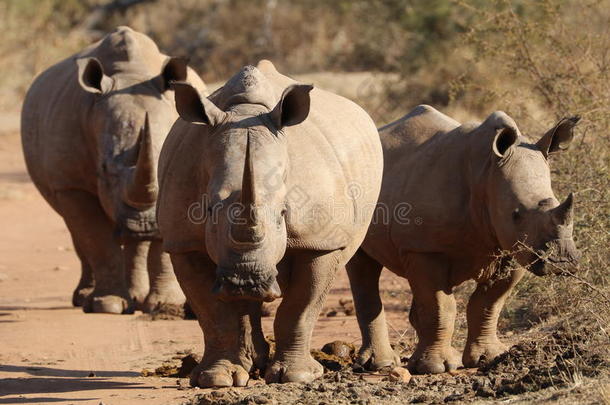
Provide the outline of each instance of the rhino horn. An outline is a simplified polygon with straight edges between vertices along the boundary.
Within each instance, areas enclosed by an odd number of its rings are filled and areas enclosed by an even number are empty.
[[[142,129],[139,141],[138,155],[135,167],[126,185],[125,196],[128,204],[137,207],[155,205],[158,193],[158,189],[155,162],[153,147],[151,136],[148,112],[145,117],[144,127]]]
[[[558,223],[565,224],[571,224],[573,220],[573,193],[570,193],[564,202],[552,210],[552,214],[555,219]]]
[[[255,191],[250,146],[250,135],[248,134],[247,138],[245,160],[242,183],[241,198],[240,202],[244,208],[241,218],[245,220],[245,224],[252,226],[254,225],[253,206],[255,203]]]

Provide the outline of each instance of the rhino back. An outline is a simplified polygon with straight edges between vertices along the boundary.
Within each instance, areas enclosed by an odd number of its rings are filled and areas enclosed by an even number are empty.
[[[364,245],[366,251],[389,268],[399,268],[407,252],[444,252],[458,251],[464,247],[459,244],[465,241],[475,241],[468,217],[472,197],[470,192],[472,179],[471,154],[472,139],[467,126],[462,126],[457,122],[430,107],[420,106],[405,117],[381,129],[380,133],[384,150],[385,167],[380,202],[389,214],[389,220],[376,217],[367,235]]]

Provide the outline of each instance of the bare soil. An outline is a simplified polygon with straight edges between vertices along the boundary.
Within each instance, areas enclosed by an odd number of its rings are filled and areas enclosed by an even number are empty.
[[[248,387],[240,389],[202,390],[188,387],[187,380],[177,375],[181,358],[190,353],[197,355],[203,351],[201,334],[197,321],[157,319],[137,313],[133,315],[85,314],[70,304],[72,291],[79,277],[79,265],[63,221],[46,203],[29,180],[22,157],[15,112],[0,115],[0,223],[3,227],[0,242],[0,403],[105,404],[202,404],[363,403],[456,402],[502,400],[519,403],[533,401],[573,403],[597,403],[609,400],[610,390],[606,377],[607,361],[589,353],[584,338],[580,347],[565,343],[557,352],[557,341],[561,341],[561,331],[550,332],[541,328],[505,339],[519,344],[497,362],[481,370],[460,370],[452,375],[414,376],[408,385],[387,381],[384,374],[360,374],[352,372],[349,360],[334,362],[332,357],[323,359],[328,371],[321,380],[308,384],[265,385],[261,380],[253,379]],[[339,340],[359,347],[360,341],[346,276],[341,272],[336,281],[314,332],[313,347],[320,350],[326,343]],[[399,343],[405,357],[414,345],[414,334],[407,322],[407,311],[410,298],[407,282],[385,271],[382,281],[392,340]],[[264,317],[263,324],[266,334],[271,336],[272,317]],[[591,367],[569,368],[575,358]]]

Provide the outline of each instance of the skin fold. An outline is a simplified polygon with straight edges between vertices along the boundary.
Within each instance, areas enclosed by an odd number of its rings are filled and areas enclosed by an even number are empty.
[[[413,295],[409,319],[418,336],[418,344],[407,365],[414,373],[439,373],[456,369],[461,366],[476,367],[483,359],[490,360],[505,351],[507,347],[497,338],[497,321],[505,300],[526,271],[522,268],[508,270],[509,259],[494,260],[501,251],[510,252],[518,263],[539,276],[558,271],[558,266],[574,264],[580,256],[572,239],[573,195],[560,204],[551,188],[548,156],[565,149],[572,139],[572,129],[579,118],[563,119],[535,144],[527,143],[512,119],[503,112],[494,112],[481,124],[460,124],[429,106],[421,105],[397,121],[379,129],[384,152],[384,175],[379,204],[363,244],[347,266],[363,341],[358,362],[365,367],[374,370],[399,363],[390,345],[383,307],[379,295],[378,282],[382,266],[408,279]],[[467,306],[468,334],[465,350],[460,354],[451,344],[456,313],[456,304],[452,289],[471,278],[478,284]],[[505,273],[509,276],[497,278],[493,275]]]
[[[246,385],[249,371],[263,368],[266,382],[308,382],[322,375],[322,366],[310,356],[310,344],[313,327],[337,270],[345,266],[364,238],[381,187],[382,155],[378,134],[370,117],[355,104],[339,96],[298,83],[279,73],[269,61],[262,61],[256,66],[246,66],[207,99],[189,84],[175,83],[177,107],[180,117],[172,129],[162,150],[159,167],[160,189],[157,213],[165,250],[170,252],[178,280],[200,322],[205,342],[203,361],[192,374],[191,383],[202,387]],[[277,311],[274,326],[276,348],[272,358],[268,359],[268,345],[262,334],[260,320],[262,303],[282,297],[282,301]]]
[[[28,171],[34,183],[45,199],[63,218],[69,230],[82,267],[82,276],[72,298],[74,305],[83,307],[85,312],[130,313],[137,307],[148,312],[162,305],[183,305],[185,298],[174,276],[168,253],[163,252],[155,216],[155,207],[158,190],[157,179],[157,162],[162,143],[177,117],[173,91],[169,86],[171,80],[187,80],[205,92],[205,86],[182,58],[171,58],[161,53],[150,38],[127,27],[119,27],[95,44],[47,69],[36,78],[26,96],[22,111],[22,143]]]

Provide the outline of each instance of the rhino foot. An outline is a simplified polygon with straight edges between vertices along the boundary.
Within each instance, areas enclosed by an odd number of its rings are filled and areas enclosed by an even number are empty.
[[[354,366],[354,370],[378,371],[384,368],[399,366],[401,363],[400,358],[389,345],[387,347],[383,348],[367,346],[369,347],[362,346],[358,354]]]
[[[228,360],[218,360],[210,366],[206,364],[201,363],[192,371],[190,381],[191,385],[203,388],[220,387],[229,387],[233,386],[240,387],[246,386],[249,380],[249,373],[240,365],[234,364]]]
[[[144,311],[144,305],[149,292],[147,287],[146,289],[140,288],[141,289],[134,288],[130,288],[129,291],[129,295],[134,303],[136,309]]]
[[[72,301],[73,306],[78,307],[82,307],[89,296],[90,296],[94,289],[94,287],[85,287],[81,288],[77,287],[73,292]]]
[[[436,374],[455,370],[463,365],[462,364],[460,353],[456,349],[450,346],[439,348],[433,348],[429,347],[422,350],[418,348],[408,361],[408,368],[411,373],[418,374]]]
[[[492,360],[508,350],[508,347],[497,339],[490,342],[482,343],[467,343],[462,358],[462,360],[465,367],[472,368],[478,367],[484,363]]]
[[[128,298],[115,295],[93,295],[96,293],[93,293],[88,296],[83,305],[83,311],[87,313],[102,313],[125,314],[132,314],[134,311],[134,305],[132,300]]]
[[[155,311],[162,313],[174,314],[178,312],[183,312],[183,308],[186,300],[182,291],[178,290],[179,291],[155,292],[151,292],[146,298],[140,309],[147,314]]]
[[[291,382],[308,383],[322,376],[324,370],[321,364],[308,355],[307,357],[299,358],[290,361],[286,360],[282,361],[278,360],[274,360],[267,368],[265,375],[265,379],[266,383],[284,383]]]

